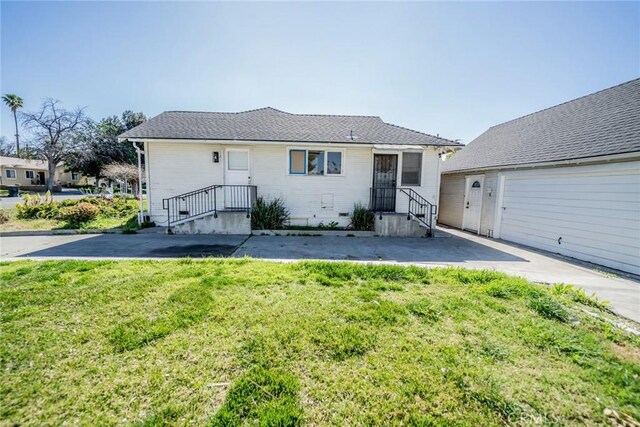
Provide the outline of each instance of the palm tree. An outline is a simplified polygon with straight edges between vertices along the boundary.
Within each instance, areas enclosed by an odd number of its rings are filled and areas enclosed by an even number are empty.
[[[15,135],[16,139],[16,152],[19,158],[20,154],[19,137],[17,117],[17,109],[23,107],[23,99],[17,95],[13,94],[6,94],[2,96],[2,99],[9,108],[10,108],[14,115],[15,127],[16,131]]]

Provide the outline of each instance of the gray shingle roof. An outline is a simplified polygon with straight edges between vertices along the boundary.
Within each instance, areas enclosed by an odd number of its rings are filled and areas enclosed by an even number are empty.
[[[380,117],[370,116],[315,115],[288,113],[268,107],[237,113],[171,111],[163,113],[122,134],[119,138],[172,139],[196,139],[262,141],[349,143],[436,145],[441,146],[461,145],[453,141],[383,122]]]
[[[510,121],[490,128],[443,164],[442,172],[450,172],[486,168],[568,160],[634,152],[640,152],[640,78]]]

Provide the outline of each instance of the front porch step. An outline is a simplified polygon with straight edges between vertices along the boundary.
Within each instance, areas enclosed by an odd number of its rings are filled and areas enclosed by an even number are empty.
[[[411,237],[425,237],[428,231],[427,227],[420,221],[414,218],[407,219],[407,213],[400,213],[392,212],[390,213],[376,213],[374,223],[374,230],[377,235],[384,236]]]
[[[232,211],[226,210],[217,212],[217,216],[212,212],[183,220],[176,224],[172,225],[171,230],[172,234],[238,234],[249,235],[251,232],[251,220],[246,211]]]

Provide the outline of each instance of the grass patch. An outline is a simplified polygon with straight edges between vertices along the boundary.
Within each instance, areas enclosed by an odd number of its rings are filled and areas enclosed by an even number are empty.
[[[297,379],[290,374],[285,372],[258,367],[251,370],[242,376],[233,386],[229,392],[223,405],[212,419],[211,426],[226,426],[249,425],[293,427],[301,425],[303,412],[298,396],[299,385]]]
[[[561,322],[565,322],[569,321],[570,317],[568,312],[561,303],[560,303],[548,296],[542,295],[529,299],[528,304],[529,307],[545,318],[557,320]]]
[[[603,425],[605,407],[640,420],[640,340],[583,311],[584,307],[612,320],[604,305],[569,287],[544,287],[494,272],[321,262],[281,264],[249,260],[183,260],[177,261],[27,261],[0,264],[0,418],[4,424],[130,424],[145,426],[174,425],[443,425],[558,424]]]

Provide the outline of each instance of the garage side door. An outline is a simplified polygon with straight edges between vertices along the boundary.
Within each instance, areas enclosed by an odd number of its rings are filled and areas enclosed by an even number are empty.
[[[550,169],[545,171],[511,173],[506,176],[503,197],[500,238],[640,275],[640,161],[605,165]]]

